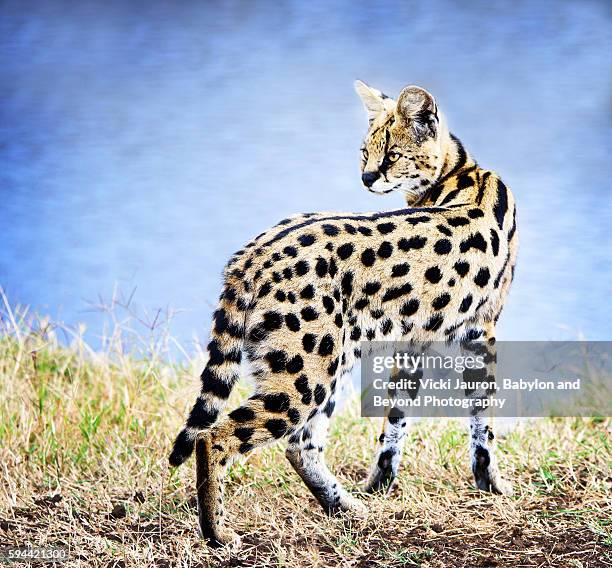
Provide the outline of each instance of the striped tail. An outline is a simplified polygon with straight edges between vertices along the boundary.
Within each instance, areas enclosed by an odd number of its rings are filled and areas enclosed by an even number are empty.
[[[190,456],[194,449],[196,434],[214,424],[224,407],[234,385],[239,378],[244,336],[244,326],[234,322],[244,318],[244,312],[240,313],[233,306],[235,294],[231,287],[226,286],[218,307],[214,314],[210,342],[207,347],[209,358],[205,368],[201,375],[201,391],[191,411],[184,427],[176,438],[169,461],[172,466],[179,466]]]

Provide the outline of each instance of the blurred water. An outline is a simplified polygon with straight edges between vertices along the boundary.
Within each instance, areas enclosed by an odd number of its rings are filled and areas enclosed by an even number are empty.
[[[123,2],[4,2],[0,9],[0,282],[13,303],[21,302],[72,324],[85,320],[93,333],[100,329],[101,315],[85,311],[86,301],[111,294],[115,282],[128,293],[135,287],[139,306],[186,308],[172,325],[180,339],[206,335],[225,260],[249,238],[288,214],[301,211],[390,209],[401,206],[400,195],[378,198],[360,188],[358,173],[359,148],[366,126],[364,113],[351,85],[358,77],[394,96],[408,82],[423,85],[436,95],[453,129],[483,166],[498,170],[517,195],[522,243],[516,280],[497,335],[504,339],[567,339],[583,334],[587,339],[610,339],[612,161],[610,56],[612,51],[611,14],[607,2],[410,3],[296,2],[281,3],[219,2],[195,3]]]

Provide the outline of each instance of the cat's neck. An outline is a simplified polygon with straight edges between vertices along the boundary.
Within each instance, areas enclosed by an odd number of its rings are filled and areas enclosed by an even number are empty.
[[[445,157],[439,179],[438,183],[442,182],[449,177],[459,174],[462,170],[470,169],[477,165],[476,162],[465,148],[459,139],[453,135],[449,133],[448,141],[445,147]]]
[[[413,203],[412,206],[421,206],[444,205],[469,202],[474,199],[477,192],[478,179],[471,175],[478,167],[476,162],[464,147],[460,140],[450,133],[444,149],[444,160],[440,175],[436,183],[432,185],[417,203]]]

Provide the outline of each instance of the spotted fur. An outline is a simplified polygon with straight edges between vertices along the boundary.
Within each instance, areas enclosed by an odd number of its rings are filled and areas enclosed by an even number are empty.
[[[292,216],[258,236],[234,255],[225,268],[223,292],[215,312],[201,392],[176,442],[169,461],[176,466],[187,460],[197,442],[198,497],[201,532],[214,543],[226,543],[236,536],[223,520],[222,492],[224,471],[232,459],[276,440],[288,439],[287,458],[327,512],[364,510],[362,503],[346,492],[324,463],[324,450],[328,424],[336,403],[342,381],[361,354],[361,340],[459,341],[479,337],[486,342],[494,342],[494,328],[513,276],[518,241],[514,197],[495,172],[480,168],[449,130],[431,94],[417,87],[406,87],[395,101],[360,82],[355,85],[369,114],[370,126],[362,150],[362,176],[365,187],[376,193],[404,192],[408,208],[372,213],[315,213]],[[483,489],[506,494],[510,489],[499,473],[493,450],[493,435],[486,416],[472,417],[470,451],[476,483]],[[386,419],[366,491],[386,490],[397,473],[406,422],[400,415]],[[239,375],[243,355],[249,360],[255,383],[254,395],[225,416],[221,412]]]

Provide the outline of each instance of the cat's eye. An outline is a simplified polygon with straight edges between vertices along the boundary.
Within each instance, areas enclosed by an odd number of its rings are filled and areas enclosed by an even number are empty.
[[[387,154],[387,157],[390,162],[396,162],[401,156],[401,154],[397,152],[393,151],[392,151]]]
[[[369,159],[368,158],[368,153],[367,149],[363,148],[361,150],[362,158],[365,160]]]

